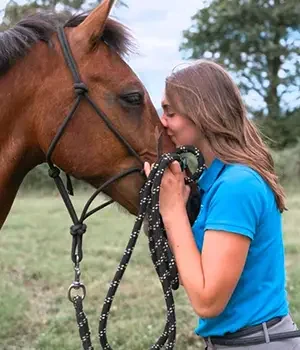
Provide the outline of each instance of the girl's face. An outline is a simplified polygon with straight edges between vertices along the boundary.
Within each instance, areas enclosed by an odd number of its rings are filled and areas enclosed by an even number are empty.
[[[186,117],[178,114],[173,111],[165,96],[162,101],[163,114],[161,118],[161,121],[171,139],[176,146],[187,145],[192,145],[196,146],[199,142],[199,138],[200,136],[199,131],[193,121]]]

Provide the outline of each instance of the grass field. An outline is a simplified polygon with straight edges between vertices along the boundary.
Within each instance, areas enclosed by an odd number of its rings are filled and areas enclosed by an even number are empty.
[[[0,308],[0,350],[26,349],[53,350],[72,350],[81,348],[72,304],[67,300],[67,290],[73,278],[73,268],[70,258],[71,237],[69,233],[70,220],[60,198],[56,196],[43,196],[39,194],[35,197],[19,195],[0,235],[0,267],[1,271]],[[114,350],[144,350],[150,347],[163,330],[165,318],[165,311],[163,295],[149,256],[146,237],[141,234],[137,247],[119,289],[108,324],[108,339]],[[84,259],[81,265],[83,280],[87,288],[87,297],[85,301],[85,310],[88,316],[93,338],[95,349],[100,349],[97,340],[98,319],[108,286],[122,255],[135,218],[121,212],[117,207],[109,207],[88,220],[88,230],[84,238]],[[296,321],[300,324],[300,194],[291,194],[288,201],[289,211],[284,214],[285,242],[287,257],[286,262],[291,310]],[[175,293],[177,316],[177,349],[181,350],[202,349],[201,342],[193,333],[197,319],[188,303],[182,288]],[[81,209],[88,197],[81,195],[75,199],[75,206]]]

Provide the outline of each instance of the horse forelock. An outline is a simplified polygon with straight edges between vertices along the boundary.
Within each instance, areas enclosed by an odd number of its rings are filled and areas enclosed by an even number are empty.
[[[75,27],[82,23],[89,13],[84,13],[67,18],[63,15],[42,12],[27,17],[20,21],[13,27],[1,33],[0,34],[0,75],[4,75],[14,64],[18,60],[25,57],[34,44],[40,41],[50,43],[51,37],[57,30],[59,26],[70,27]],[[132,37],[127,27],[112,18],[108,18],[102,35],[99,39],[103,41],[121,56],[126,56],[135,50],[135,45]]]

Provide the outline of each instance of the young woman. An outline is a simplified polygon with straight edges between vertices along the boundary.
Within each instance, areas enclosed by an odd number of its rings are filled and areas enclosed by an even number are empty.
[[[237,87],[226,71],[218,64],[202,60],[174,73],[166,79],[165,95],[162,102],[163,114],[161,120],[169,135],[176,145],[194,145],[202,152],[207,168],[199,180],[198,186],[202,194],[201,209],[197,218],[191,228],[186,210],[186,204],[189,194],[189,187],[184,185],[184,176],[178,163],[173,163],[163,176],[160,195],[160,211],[176,261],[182,284],[196,313],[200,318],[195,332],[206,341],[206,349],[296,350],[300,348],[300,334],[289,313],[289,308],[285,286],[285,269],[281,214],[285,208],[284,192],[275,173],[272,157],[251,120],[247,119],[247,114]],[[145,163],[145,173],[150,173],[150,164]]]

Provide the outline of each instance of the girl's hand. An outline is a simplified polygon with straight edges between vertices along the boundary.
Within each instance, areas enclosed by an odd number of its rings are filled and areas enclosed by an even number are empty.
[[[154,164],[150,165],[150,164],[149,162],[145,162],[144,165],[144,170],[146,177],[148,177]]]
[[[184,178],[185,174],[181,170],[180,164],[176,161],[171,163],[164,173],[161,184],[159,200],[160,213],[164,221],[169,219],[171,220],[181,213],[185,211],[186,204],[189,197],[190,191],[190,186],[185,185]],[[151,170],[150,164],[146,162],[144,168],[146,176],[148,176]]]

